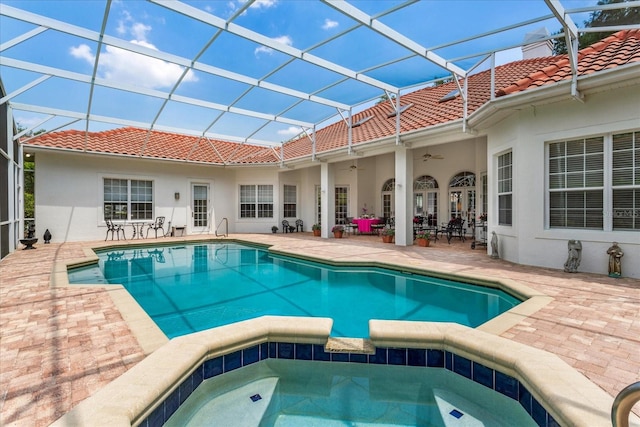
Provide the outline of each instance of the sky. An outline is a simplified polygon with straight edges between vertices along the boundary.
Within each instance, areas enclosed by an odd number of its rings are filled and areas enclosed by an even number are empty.
[[[202,14],[209,23],[180,14],[160,4],[139,0],[113,0],[107,16],[104,33],[106,45],[99,46],[97,38],[105,18],[106,2],[101,0],[37,1],[2,1],[0,7],[0,76],[13,104],[51,108],[52,114],[15,109],[15,120],[23,126],[49,130],[86,129],[86,121],[54,116],[62,110],[97,116],[106,120],[115,118],[119,123],[90,122],[89,130],[102,130],[121,126],[153,123],[155,128],[275,145],[294,137],[308,124],[319,126],[341,119],[334,104],[352,107],[353,113],[370,105],[386,93],[379,85],[410,91],[436,78],[449,77],[451,73],[325,4],[314,0],[257,0],[248,7],[243,1],[184,1],[194,15]],[[420,1],[401,8],[403,1],[351,1],[350,5],[375,18],[402,38],[419,44],[466,71],[477,65],[491,51],[505,49],[496,55],[498,64],[522,59],[519,46],[526,33],[544,27],[553,33],[561,27],[542,0],[442,0]],[[58,75],[38,81],[47,71],[39,66],[52,67],[82,80],[65,79]],[[574,9],[594,4],[597,0],[560,0],[565,8]],[[233,111],[256,111],[266,117],[286,117],[285,124],[240,114]],[[310,64],[284,53],[288,48],[320,59]],[[277,44],[279,49],[242,37],[247,30]],[[275,91],[247,84],[247,78],[287,90]],[[232,20],[231,31],[221,31],[209,22]],[[376,85],[346,77],[352,70],[375,81]],[[54,29],[38,32],[34,22],[51,27],[46,19],[54,19]],[[589,15],[583,12],[571,15],[579,27]],[[303,98],[310,94],[332,102],[315,103]],[[514,29],[508,27],[540,17],[545,18]],[[94,73],[98,84],[91,91],[90,81]],[[27,14],[32,13],[47,18],[41,22]],[[315,64],[330,60],[330,69]],[[506,29],[498,34],[484,35],[498,28]],[[185,67],[193,62],[199,65],[195,70]],[[159,58],[143,55],[146,51],[163,57]],[[33,83],[27,91],[13,93]],[[24,41],[14,42],[25,34]],[[172,100],[164,100],[172,92]]]

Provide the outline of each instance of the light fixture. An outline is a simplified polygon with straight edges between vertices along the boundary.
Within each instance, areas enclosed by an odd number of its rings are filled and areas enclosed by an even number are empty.
[[[175,200],[179,200],[180,198],[180,194],[179,192],[175,192],[174,195]]]

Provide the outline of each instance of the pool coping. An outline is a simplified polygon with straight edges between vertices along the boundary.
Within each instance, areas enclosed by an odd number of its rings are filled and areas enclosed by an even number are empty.
[[[551,302],[552,298],[512,280],[488,278],[477,275],[456,274],[400,263],[384,263],[360,259],[345,261],[319,256],[304,256],[273,245],[253,242],[237,238],[213,238],[204,240],[181,239],[181,243],[234,242],[264,248],[273,253],[322,262],[337,266],[363,265],[436,275],[440,277],[473,282],[483,286],[504,287],[510,294],[530,298],[513,309],[475,329],[444,323],[390,321],[370,320],[370,333],[372,342],[379,346],[421,347],[438,345],[462,355],[471,355],[489,366],[500,366],[500,370],[507,374],[511,373],[529,387],[533,394],[549,405],[549,413],[565,425],[610,425],[609,412],[613,398],[556,355],[497,336]],[[105,405],[99,395],[113,402],[122,392],[131,403],[116,404],[117,410],[111,415],[112,406],[98,412],[105,417],[105,425],[128,425],[143,420],[142,413],[150,413],[149,400],[159,403],[161,394],[167,395],[180,384],[186,372],[172,367],[191,369],[198,365],[191,359],[198,356],[199,362],[220,353],[219,348],[214,352],[202,348],[208,341],[218,342],[237,328],[246,328],[243,322],[168,340],[121,285],[108,285],[109,293],[148,357],[108,385],[81,403],[54,425],[73,425],[84,424],[80,420],[90,420],[89,424],[95,424],[97,410]],[[253,341],[309,342],[308,332],[297,328],[297,332],[282,333],[281,326],[288,318],[269,319],[259,318],[248,321],[250,325],[257,321],[270,323],[261,339],[252,331]],[[98,261],[93,248],[84,248],[85,257],[55,264],[50,286],[97,286],[93,285],[68,285],[67,267],[88,264]],[[95,246],[96,250],[149,244],[143,241]],[[298,317],[288,320],[291,324],[306,325],[323,319]],[[312,342],[327,341],[331,326],[321,340],[316,334]],[[125,391],[132,379],[135,399]],[[631,425],[640,426],[640,420],[632,414]],[[183,347],[186,352],[194,351],[194,355],[178,355]],[[562,386],[564,394],[554,389],[557,384]],[[142,405],[137,398],[138,394],[148,404]],[[156,379],[154,369],[164,373]],[[211,338],[208,334],[219,334],[224,337]],[[171,246],[174,242],[157,243]]]
[[[55,427],[74,425],[102,425],[114,427],[136,425],[142,422],[160,405],[205,361],[267,342],[326,344],[332,325],[332,319],[276,316],[265,316],[174,338],[125,373],[79,404],[51,425]],[[557,356],[486,332],[451,323],[411,322],[371,320],[371,343],[377,347],[427,349],[440,349],[465,357],[515,378],[523,384],[535,399],[544,403],[546,410],[562,426],[609,425],[613,398]]]
[[[321,256],[311,256],[292,252],[277,245],[270,245],[252,242],[239,238],[214,238],[203,240],[183,240],[179,243],[228,242],[239,243],[268,250],[271,254],[287,256],[303,260],[322,263],[338,267],[352,266],[357,267],[384,268],[396,271],[427,275],[438,278],[469,283],[501,290],[521,300],[520,304],[479,326],[475,329],[498,335],[508,330],[525,318],[530,316],[551,302],[553,298],[511,279],[486,277],[476,274],[472,275],[461,272],[455,273],[406,264],[400,264],[367,260],[336,260]],[[51,278],[51,287],[71,286],[76,287],[99,287],[109,291],[108,293],[147,356],[168,342],[168,338],[124,288],[123,285],[69,284],[67,272],[68,268],[85,266],[98,262],[98,257],[93,249],[105,250],[135,246],[149,246],[148,242],[142,241],[128,242],[83,249],[85,257],[55,262]],[[176,245],[175,241],[170,242],[154,242],[154,245],[163,246]]]

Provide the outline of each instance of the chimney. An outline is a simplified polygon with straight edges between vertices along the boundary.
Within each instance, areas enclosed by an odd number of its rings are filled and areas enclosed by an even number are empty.
[[[552,49],[553,45],[551,39],[546,39],[550,34],[548,30],[544,27],[540,28],[540,29],[527,33],[524,38],[522,49],[523,59],[528,59],[551,56],[553,55]]]

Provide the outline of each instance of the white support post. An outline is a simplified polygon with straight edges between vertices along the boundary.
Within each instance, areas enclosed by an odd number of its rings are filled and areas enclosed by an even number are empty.
[[[395,150],[395,244],[401,246],[413,245],[412,199],[413,189],[413,151],[400,144]]]
[[[328,238],[331,230],[335,224],[335,172],[333,164],[325,162],[321,164],[321,214],[322,218],[321,229],[321,238]]]

